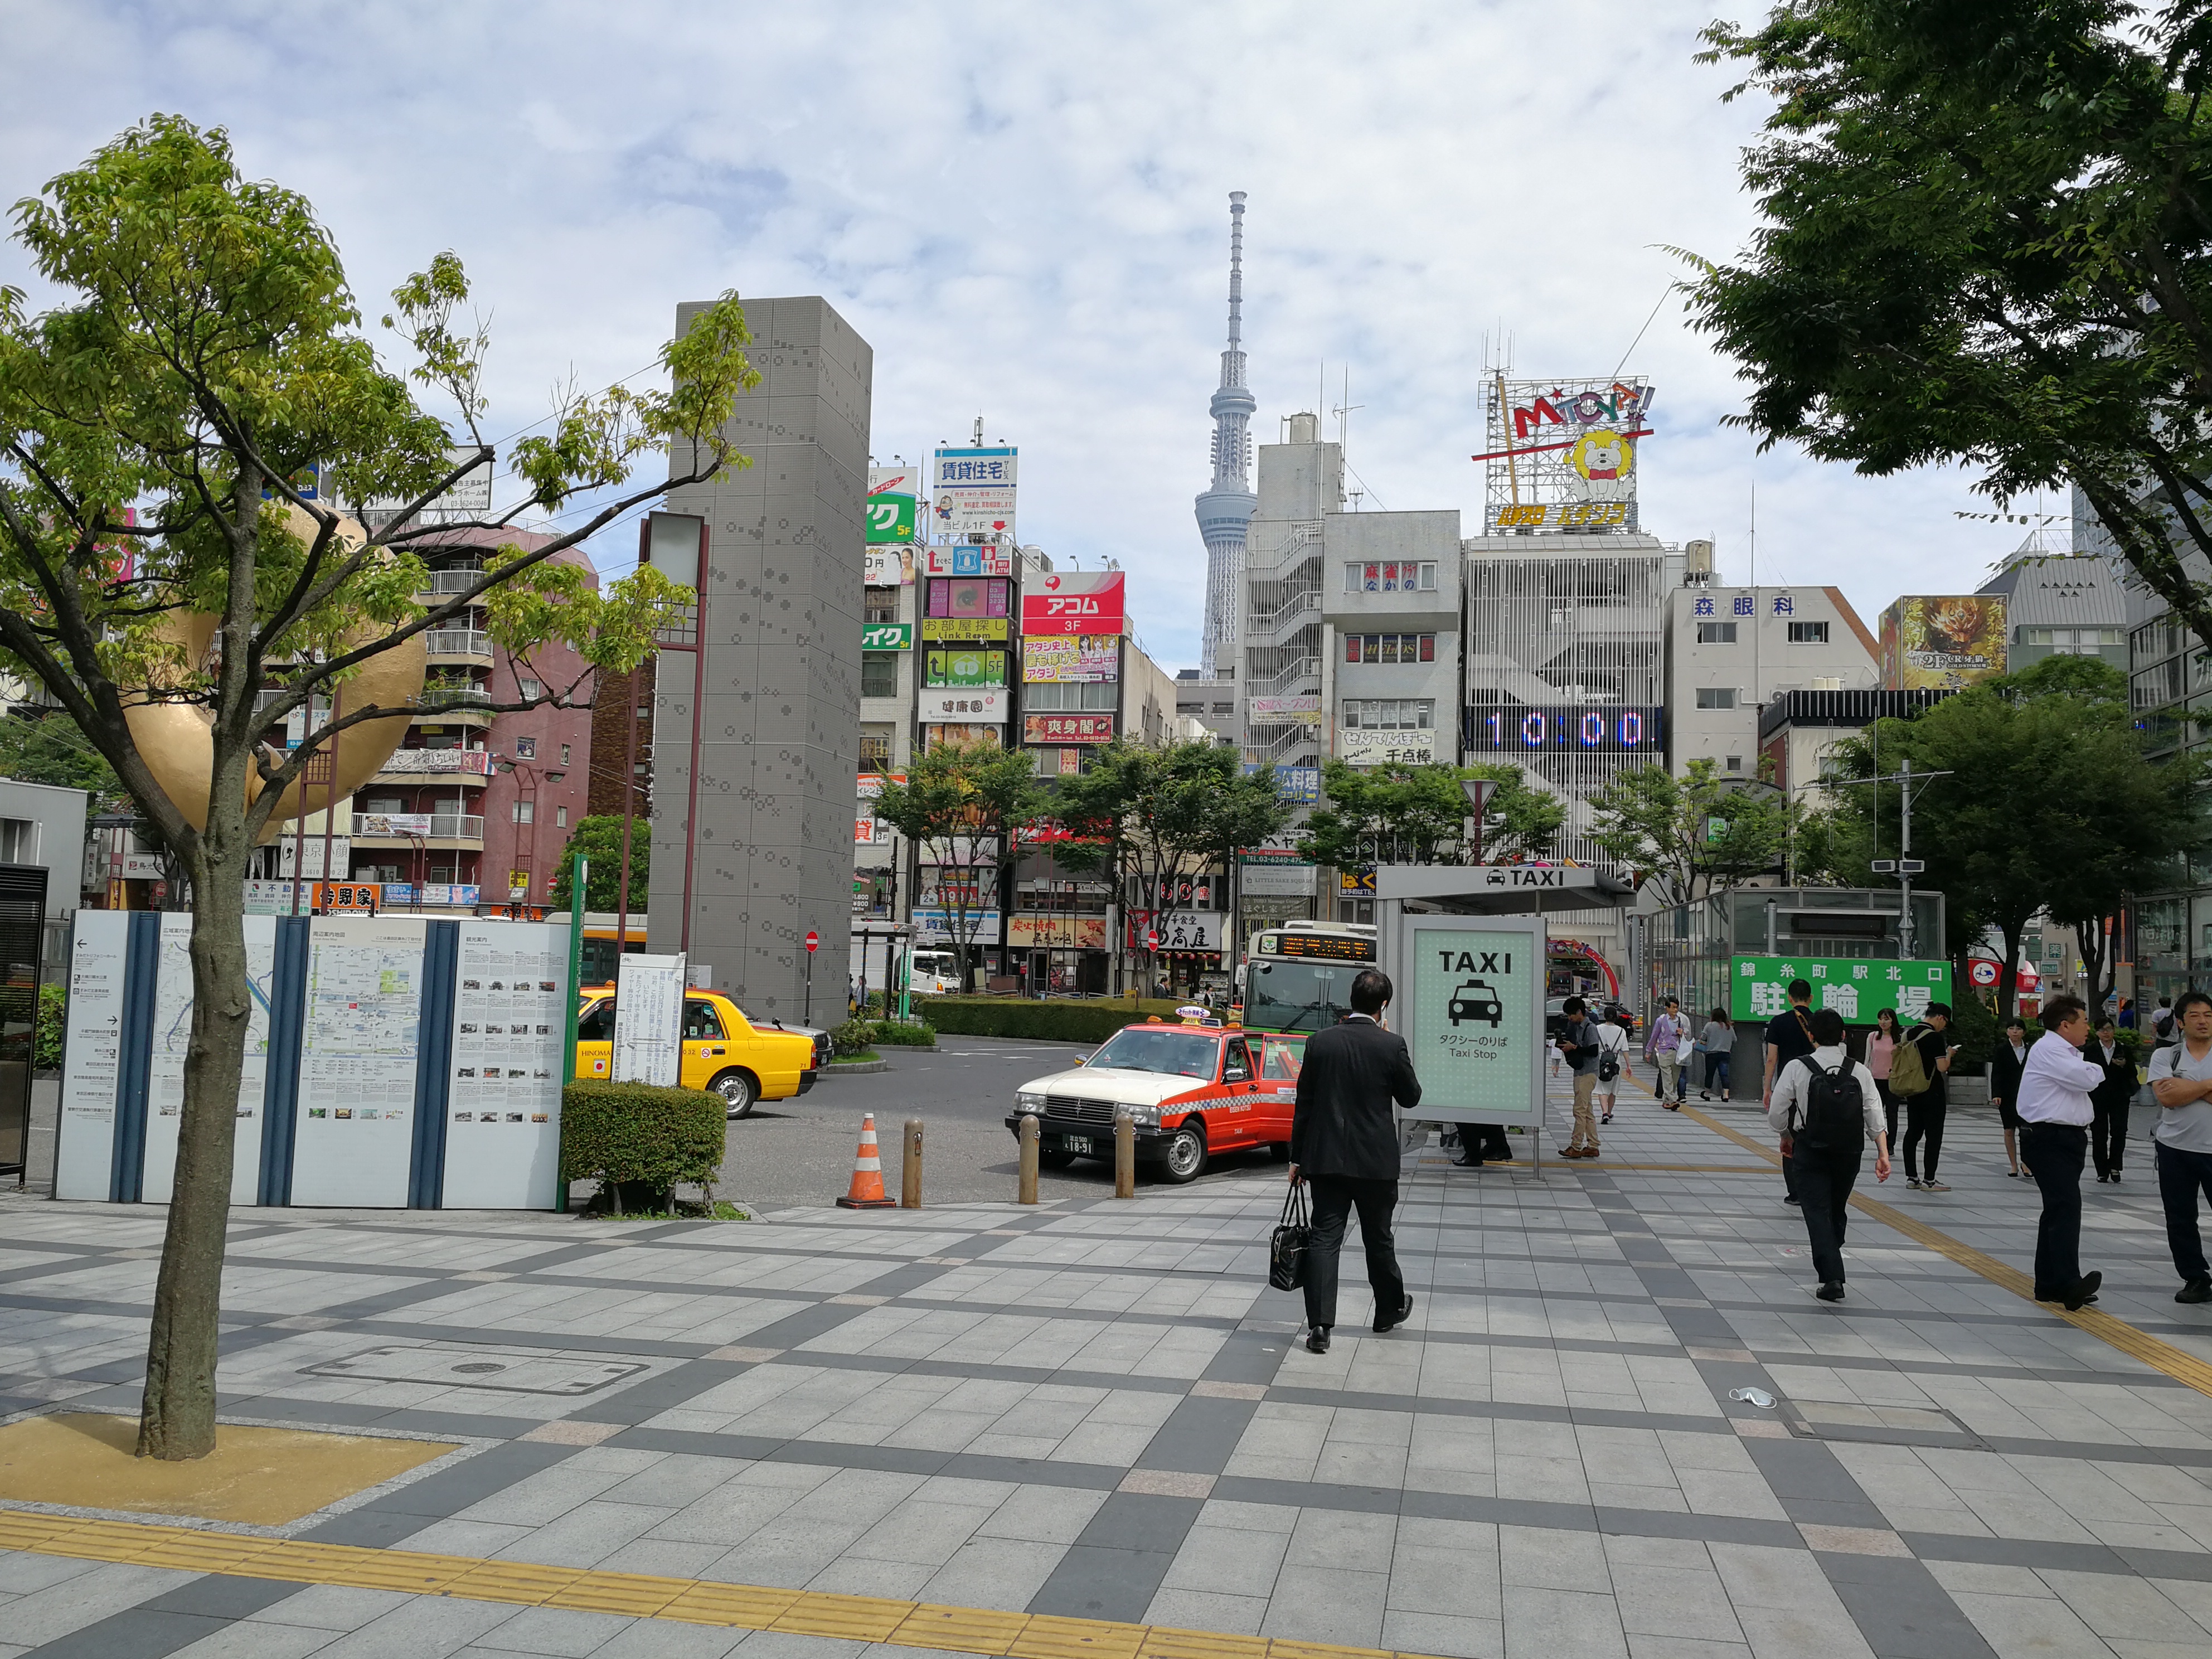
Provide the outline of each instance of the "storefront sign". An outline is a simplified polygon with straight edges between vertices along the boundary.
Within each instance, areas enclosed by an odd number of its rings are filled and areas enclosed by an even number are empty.
[[[924,618],[921,629],[923,641],[1003,641],[1009,638],[1009,620],[1001,617],[948,617]]]
[[[1948,962],[1919,960],[1854,960],[1788,957],[1738,956],[1732,958],[1729,998],[1732,1019],[1764,1021],[1789,1010],[1787,987],[1801,978],[1811,986],[1813,1009],[1833,1008],[1847,1023],[1872,1025],[1881,1008],[1893,1008],[1900,1022],[1908,1025],[1923,1016],[1929,1001],[1951,1002],[1952,969]]]
[[[905,651],[912,648],[914,635],[913,624],[905,623],[866,624],[862,628],[861,647],[864,651]]]
[[[916,540],[917,495],[915,473],[912,469],[870,468],[868,494],[864,505],[866,518],[866,538],[868,544],[912,544]]]
[[[959,690],[923,690],[917,693],[918,718],[926,723],[959,722],[997,725],[1005,722],[1010,712],[1010,694],[1004,689],[984,689]]]
[[[1436,732],[1430,728],[1407,730],[1377,730],[1364,728],[1340,728],[1336,734],[1335,752],[1338,758],[1354,765],[1394,764],[1407,765],[1433,763],[1436,757]]]
[[[1115,717],[1111,714],[1032,714],[1025,716],[1024,741],[1035,744],[1105,744],[1113,740]]]
[[[1018,914],[1009,919],[1006,942],[1012,947],[1104,950],[1107,945],[1107,918],[1093,915]]]
[[[929,724],[923,728],[926,749],[979,745],[988,747],[1000,747],[1002,728],[997,726],[950,724]]]
[[[1315,691],[1283,696],[1259,696],[1249,699],[1248,704],[1249,717],[1255,721],[1271,719],[1311,718],[1318,716],[1322,707],[1320,693]]]
[[[1026,635],[1119,635],[1125,627],[1125,572],[1086,572],[1051,573],[1026,583],[1022,598],[1023,633]]]
[[[1163,951],[1218,952],[1223,946],[1224,914],[1212,911],[1169,910],[1158,912],[1131,911],[1127,923],[1127,942],[1131,949],[1147,948],[1147,934],[1158,933],[1157,950]]]
[[[1118,635],[1026,635],[1022,641],[1023,679],[1025,684],[1084,683],[1113,683],[1118,680],[1121,646]]]
[[[1007,678],[1006,653],[1004,650],[957,647],[931,649],[926,653],[925,684],[932,687],[1004,687]]]
[[[1247,896],[1311,896],[1316,890],[1316,868],[1311,864],[1269,861],[1244,864],[1239,872],[1240,890]]]
[[[947,942],[957,937],[968,943],[997,944],[1000,939],[1003,920],[1000,912],[995,909],[958,911],[917,905],[912,912],[913,941],[918,944]]]
[[[1011,544],[988,543],[933,545],[922,550],[925,572],[931,576],[1012,576],[1014,556]]]
[[[911,544],[867,546],[864,550],[864,585],[876,586],[911,586],[915,581],[917,549]]]

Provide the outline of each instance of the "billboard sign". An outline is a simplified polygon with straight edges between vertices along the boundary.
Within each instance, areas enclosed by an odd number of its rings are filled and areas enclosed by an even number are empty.
[[[988,649],[979,647],[956,647],[929,649],[925,655],[925,684],[933,687],[997,687],[1007,684],[1006,653],[1001,649]]]
[[[1247,700],[1249,716],[1255,722],[1265,720],[1312,720],[1321,714],[1321,696],[1318,691],[1279,696],[1256,696]]]
[[[1018,914],[1008,919],[1006,943],[1014,947],[1104,950],[1107,945],[1107,920],[1104,916],[1059,914]]]
[[[861,648],[865,651],[905,651],[913,648],[913,624],[902,623],[866,624],[862,629]]]
[[[1013,550],[1010,541],[1004,544],[977,544],[928,547],[922,550],[925,570],[927,574],[950,576],[1012,575]]]
[[[864,549],[864,585],[876,586],[911,586],[915,580],[916,548],[910,544],[869,545]]]
[[[1540,917],[1497,917],[1410,914],[1383,931],[1395,957],[1390,966],[1401,992],[1394,1015],[1422,1083],[1421,1115],[1448,1121],[1536,1125],[1543,1121],[1543,1093],[1548,1063],[1544,1027],[1547,960],[1546,924]]]
[[[1030,744],[1087,744],[1111,743],[1114,736],[1115,717],[1112,714],[1030,714],[1025,716],[1024,741]]]
[[[1276,765],[1271,769],[1279,799],[1297,804],[1317,805],[1321,799],[1321,769],[1317,767],[1300,767]],[[1259,763],[1248,762],[1243,766],[1244,775],[1250,775],[1259,771]]]
[[[1119,678],[1121,638],[1115,635],[1054,635],[1025,636],[1023,642],[1023,679],[1025,684],[1083,683],[1115,683]]]
[[[1022,624],[1024,635],[1119,635],[1125,627],[1125,574],[1120,571],[1089,573],[1074,571],[1049,573],[1025,585],[1022,597]]]
[[[864,506],[866,515],[866,539],[868,544],[911,544],[916,540],[918,469],[902,467],[869,469],[867,493]]]
[[[1881,632],[1885,684],[1890,689],[1957,690],[2003,674],[2007,668],[2008,602],[2003,595],[1902,596],[1881,614]]]
[[[1170,910],[1159,912],[1132,911],[1127,922],[1127,945],[1130,949],[1146,948],[1148,933],[1158,935],[1157,951],[1170,951],[1217,952],[1223,948],[1225,917],[1223,912],[1194,910]]]
[[[917,693],[918,717],[924,723],[945,723],[949,722],[1002,724],[1008,719],[1011,709],[1010,693],[1005,689],[980,688],[958,690],[925,689]]]
[[[944,640],[963,641],[1006,641],[1009,636],[1009,622],[1004,617],[936,617],[924,619],[921,627],[921,638],[926,641]]]
[[[1811,985],[1814,1009],[1833,1008],[1847,1023],[1872,1025],[1881,1008],[1893,1008],[1900,1022],[1908,1025],[1923,1016],[1929,1001],[1951,1002],[1952,971],[1948,962],[1920,960],[1888,961],[1739,955],[1732,957],[1729,1003],[1732,1019],[1765,1021],[1788,1011],[1787,987],[1800,978]]]
[[[1525,529],[1638,529],[1637,477],[1640,441],[1652,434],[1649,416],[1656,393],[1652,386],[1633,380],[1494,381],[1486,391],[1487,417],[1486,450],[1472,458],[1486,466],[1486,533]]]
[[[1340,728],[1336,734],[1335,757],[1352,765],[1408,765],[1432,763],[1436,758],[1436,732],[1433,728],[1395,730],[1361,728]]]
[[[939,449],[934,453],[930,494],[933,533],[956,537],[986,535],[1011,541],[1015,517],[1018,448],[1007,447]]]

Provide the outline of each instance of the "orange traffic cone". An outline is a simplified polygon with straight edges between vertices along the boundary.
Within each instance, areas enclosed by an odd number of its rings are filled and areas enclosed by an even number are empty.
[[[886,1197],[881,1171],[882,1168],[872,1113],[865,1114],[849,1193],[836,1200],[837,1206],[849,1208],[897,1207],[897,1201]]]

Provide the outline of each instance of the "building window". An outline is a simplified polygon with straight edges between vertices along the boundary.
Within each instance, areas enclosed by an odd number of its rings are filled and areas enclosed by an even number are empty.
[[[863,652],[862,656],[861,695],[872,697],[896,697],[898,694],[898,652]]]
[[[512,821],[518,825],[534,823],[534,800],[518,800],[512,804]]]
[[[564,805],[556,806],[556,827],[560,828],[566,828],[568,823],[568,807]]]
[[[1437,636],[1433,634],[1372,634],[1345,635],[1345,661],[1348,663],[1377,663],[1389,665],[1434,662]]]
[[[1437,566],[1434,562],[1347,562],[1344,567],[1346,592],[1433,592],[1436,588]]]
[[[1042,683],[1024,687],[1023,706],[1025,712],[1109,712],[1116,709],[1118,686],[1113,684],[1084,683]]]
[[[1737,706],[1735,688],[1698,688],[1696,694],[1696,707],[1700,709],[1733,709]]]
[[[525,676],[518,676],[518,688],[520,696],[526,700],[534,700],[542,696],[543,688],[538,679]]]
[[[524,736],[514,738],[514,750],[517,759],[535,759],[537,751],[535,737]]]
[[[1793,644],[1826,644],[1829,642],[1829,623],[1826,621],[1813,621],[1806,622],[1792,621],[1788,625],[1788,641]]]
[[[1216,702],[1212,704],[1212,714],[1217,716],[1235,714],[1236,704],[1232,702]]]
[[[860,740],[859,770],[863,773],[887,773],[891,767],[892,740],[889,732],[872,733],[864,732]]]
[[[563,768],[571,765],[571,745],[568,744],[562,744],[560,747],[560,759]]]
[[[864,590],[864,622],[872,624],[895,623],[899,620],[897,613],[899,603],[897,588],[871,587]]]
[[[1342,723],[1346,729],[1371,730],[1429,730],[1434,726],[1434,702],[1432,699],[1366,699],[1345,701]]]
[[[1737,641],[1737,624],[1734,623],[1705,622],[1698,623],[1697,640],[1699,644],[1734,643]],[[1792,624],[1792,635],[1794,639],[1797,624]]]
[[[1740,773],[1742,769],[1742,759],[1741,756],[1729,756],[1725,758],[1725,769],[1731,773]]]
[[[36,862],[39,840],[37,823],[33,820],[0,818],[0,864],[29,864]]]

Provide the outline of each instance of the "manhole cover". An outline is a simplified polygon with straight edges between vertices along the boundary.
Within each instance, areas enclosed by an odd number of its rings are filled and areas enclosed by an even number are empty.
[[[589,1394],[647,1370],[646,1362],[574,1357],[526,1350],[501,1350],[454,1344],[383,1346],[303,1369],[306,1375],[367,1381],[404,1382],[502,1392],[572,1396]]]

